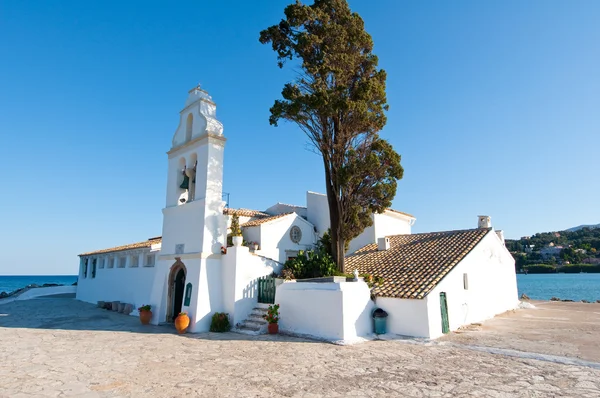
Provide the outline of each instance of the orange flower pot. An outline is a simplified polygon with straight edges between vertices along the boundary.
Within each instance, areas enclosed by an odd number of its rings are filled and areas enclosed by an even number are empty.
[[[268,326],[268,333],[271,334],[277,334],[278,332],[278,324],[276,323],[269,323]]]
[[[141,323],[144,325],[148,325],[150,323],[152,316],[152,311],[140,311],[139,315]]]
[[[188,327],[190,323],[190,319],[186,313],[181,313],[175,320],[175,327],[180,335],[186,332]]]

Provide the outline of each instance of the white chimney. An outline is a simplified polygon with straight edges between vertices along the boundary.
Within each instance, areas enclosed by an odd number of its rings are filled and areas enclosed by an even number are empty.
[[[505,244],[505,240],[504,235],[502,230],[497,230],[495,231],[499,239],[501,240],[502,244]]]
[[[489,216],[478,216],[478,228],[491,228],[491,217]]]
[[[384,251],[389,249],[390,247],[390,241],[389,237],[381,237],[383,238],[378,238],[378,250],[380,251]]]

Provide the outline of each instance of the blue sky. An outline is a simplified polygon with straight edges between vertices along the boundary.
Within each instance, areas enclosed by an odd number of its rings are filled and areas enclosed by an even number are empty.
[[[286,1],[251,2],[117,2],[45,1],[0,2],[0,207],[0,235],[3,251],[0,274],[76,274],[80,252],[143,240],[161,234],[166,178],[167,154],[188,89],[200,82],[216,101],[226,137],[224,192],[230,192],[230,206],[263,209],[276,202],[304,204],[306,190],[325,192],[320,158],[305,149],[307,140],[292,123],[275,128],[268,124],[269,108],[293,72],[277,69],[275,53],[258,42],[259,31],[280,21]],[[375,43],[375,51],[388,75],[388,123],[382,133],[401,155],[406,176],[400,181],[393,207],[416,215],[415,232],[476,227],[477,214],[491,215],[493,225],[512,238],[541,231],[559,230],[581,224],[600,222],[599,148],[600,144],[600,3],[596,1],[386,1],[350,0],[351,9],[360,13]]]

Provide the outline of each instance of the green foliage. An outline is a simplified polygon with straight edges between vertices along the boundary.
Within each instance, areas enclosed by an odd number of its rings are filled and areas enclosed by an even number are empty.
[[[298,1],[284,9],[285,18],[279,23],[260,32],[260,43],[270,43],[277,55],[279,68],[288,60],[299,59],[301,71],[295,81],[284,84],[281,100],[276,100],[271,109],[270,123],[276,126],[280,120],[294,122],[307,135],[316,152],[321,154],[324,166],[331,227],[331,252],[340,272],[344,270],[344,250],[346,242],[357,236],[372,223],[371,215],[390,206],[396,192],[397,182],[404,175],[399,156],[388,142],[380,138],[378,132],[385,126],[387,119],[384,112],[388,110],[386,94],[386,72],[378,67],[378,57],[373,54],[373,38],[365,31],[362,17],[351,11],[346,0],[315,0],[313,5],[304,5]]]
[[[231,225],[231,236],[242,236],[242,233],[239,222],[239,218],[238,215],[234,215],[232,216]]]
[[[268,309],[267,310],[267,314],[262,317],[270,324],[277,324],[279,320],[279,310],[280,306],[279,304],[275,304],[273,305],[269,305]]]
[[[600,264],[571,264],[560,266],[556,266],[545,264],[537,264],[535,265],[530,265],[523,268],[529,273],[581,273],[579,272],[588,273],[600,273]]]
[[[143,305],[138,308],[139,313],[140,312],[145,311],[151,311],[151,305]]]
[[[297,257],[289,260],[284,264],[282,273],[289,279],[299,279],[314,278],[328,276],[333,276],[338,271],[335,263],[330,255],[324,251],[300,251]]]
[[[227,313],[222,313],[216,312],[218,313],[213,314],[210,327],[210,332],[228,332],[231,328],[229,318]]]
[[[600,257],[600,228],[583,228],[576,231],[565,231],[542,233],[536,234],[527,239],[511,240],[506,240],[506,246],[515,259],[515,265],[518,272],[526,267],[541,264],[577,264],[585,262],[591,259]],[[548,247],[551,243],[557,246],[563,246],[563,248],[557,257],[543,257],[540,252],[541,248]]]
[[[528,273],[554,273],[556,272],[556,268],[554,266],[545,264],[536,264],[534,265],[529,265],[524,268]]]

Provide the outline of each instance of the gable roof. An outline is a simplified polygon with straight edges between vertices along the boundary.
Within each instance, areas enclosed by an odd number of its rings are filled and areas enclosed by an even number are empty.
[[[241,227],[250,227],[259,226],[259,225],[273,221],[277,219],[285,217],[292,214],[296,214],[293,212],[287,212],[289,213],[284,213],[272,216],[265,217],[252,220],[249,221],[241,225]]]
[[[490,232],[490,228],[390,236],[390,249],[378,251],[378,244],[370,244],[360,249],[345,259],[345,272],[353,272],[355,268],[361,273],[367,273],[384,278],[383,282],[372,291],[377,296],[410,299],[422,299],[435,288],[440,281]]]
[[[144,241],[115,247],[94,251],[80,254],[79,256],[86,256],[90,255],[103,254],[113,252],[143,248],[148,248],[155,244],[161,243],[162,239],[161,237],[155,237]]]

